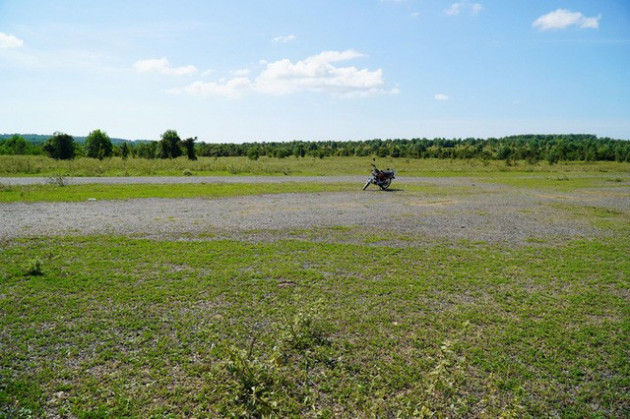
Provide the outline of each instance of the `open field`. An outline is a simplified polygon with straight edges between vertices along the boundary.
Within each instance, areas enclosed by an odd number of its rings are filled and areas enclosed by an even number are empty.
[[[42,156],[0,156],[0,176],[73,176],[78,177],[101,176],[118,176],[122,177],[137,176],[224,176],[243,175],[268,176],[272,175],[293,176],[327,176],[369,174],[371,159],[366,157],[286,158],[281,159],[264,157],[254,161],[244,157],[222,157],[218,158],[202,157],[193,162],[183,157],[175,159],[130,159],[124,160],[116,157],[102,160],[87,158],[79,158],[72,160],[56,160]],[[509,165],[503,160],[378,158],[376,162],[381,169],[388,167],[396,170],[401,176],[432,176],[491,175],[497,172],[518,173],[587,173],[630,172],[630,163],[608,162],[563,162],[552,165],[542,161],[532,164],[522,161],[511,161]]]
[[[263,417],[624,417],[630,414],[630,180],[627,165],[561,165],[533,170],[486,170],[482,166],[449,172],[435,164],[433,172],[413,169],[411,160],[407,173],[394,181],[392,192],[360,191],[364,177],[347,177],[325,184],[285,175],[270,182],[200,183],[191,175],[176,183],[33,185],[3,183],[0,193],[0,417]],[[357,167],[340,173],[361,174]]]

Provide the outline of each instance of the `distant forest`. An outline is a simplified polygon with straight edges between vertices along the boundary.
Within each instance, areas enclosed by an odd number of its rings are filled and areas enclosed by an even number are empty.
[[[280,142],[257,142],[237,144],[200,142],[195,138],[181,140],[175,131],[169,130],[163,134],[161,141],[111,139],[98,129],[86,137],[73,138],[65,134],[56,133],[52,136],[11,134],[0,135],[0,155],[49,155],[55,158],[68,158],[52,154],[51,142],[61,137],[72,142],[72,154],[69,158],[80,156],[103,158],[118,156],[125,158],[171,158],[186,155],[192,160],[200,156],[209,157],[246,156],[253,160],[263,156],[279,158],[302,157],[324,158],[332,156],[390,157],[399,158],[473,159],[539,162],[546,161],[552,164],[561,161],[607,161],[630,162],[630,141],[598,137],[594,135],[584,134],[548,135],[522,135],[483,139],[478,138],[452,139],[441,138],[385,139],[375,139],[360,141],[302,141]],[[108,146],[100,149],[99,143]]]

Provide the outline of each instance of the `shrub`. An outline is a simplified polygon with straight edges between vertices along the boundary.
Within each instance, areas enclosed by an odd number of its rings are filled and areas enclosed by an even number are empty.
[[[76,152],[74,138],[67,134],[57,132],[43,145],[43,150],[52,158],[60,160],[70,160],[74,158]]]
[[[102,159],[107,157],[111,157],[113,153],[113,146],[111,141],[108,135],[102,131],[97,129],[91,132],[86,139],[84,147],[85,149],[85,155],[88,157]]]
[[[39,276],[43,275],[42,265],[42,261],[41,260],[37,258],[30,261],[26,269],[26,274],[30,276]]]
[[[184,147],[185,148],[188,159],[193,161],[197,159],[194,142],[197,140],[197,137],[193,138],[188,138],[185,140],[181,141],[181,143]]]

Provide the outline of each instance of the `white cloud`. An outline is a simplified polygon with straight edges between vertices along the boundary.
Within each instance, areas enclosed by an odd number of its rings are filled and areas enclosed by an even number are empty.
[[[579,12],[572,12],[566,9],[557,9],[557,10],[546,14],[540,17],[533,22],[532,26],[542,31],[553,29],[564,29],[570,26],[576,26],[580,28],[590,28],[594,29],[598,28],[601,15],[594,17],[587,17]]]
[[[20,39],[12,35],[5,34],[0,32],[0,49],[4,49],[21,47],[24,43],[23,40]]]
[[[358,69],[352,66],[338,66],[333,63],[364,57],[365,55],[352,50],[344,51],[326,51],[294,63],[288,59],[284,59],[273,62],[260,61],[266,67],[254,78],[247,78],[243,72],[231,80],[207,83],[198,81],[186,87],[178,89],[170,89],[170,93],[185,93],[197,95],[218,95],[236,99],[248,90],[264,94],[277,95],[287,95],[307,91],[327,93],[347,97],[363,97],[381,94],[398,94],[398,89],[386,90],[382,70]]]
[[[434,99],[440,101],[445,101],[449,100],[449,96],[445,94],[441,93],[437,93],[439,94],[435,94]]]
[[[472,3],[468,1],[464,1],[457,3],[451,4],[444,12],[446,15],[451,16],[457,15],[465,11],[469,11],[473,15],[477,14],[483,10],[483,6],[479,3]]]
[[[297,38],[295,35],[291,34],[290,35],[280,36],[273,38],[273,42],[278,43],[288,43],[296,40]]]
[[[146,73],[155,72],[163,75],[176,76],[188,75],[196,73],[197,69],[195,66],[191,65],[180,67],[172,67],[166,58],[162,58],[158,59],[148,59],[136,61],[133,65],[133,67],[137,72]]]
[[[196,96],[222,96],[233,99],[241,97],[244,92],[251,89],[251,81],[246,77],[237,77],[228,81],[212,82],[208,82],[196,81],[186,87],[170,89],[167,93],[176,94],[188,94]]]
[[[336,66],[332,63],[363,57],[366,55],[352,50],[340,51],[325,51],[319,54],[294,63],[287,59],[281,60],[267,64],[266,69],[255,79],[255,89],[260,92],[279,95],[307,91],[325,92],[345,96],[366,96],[374,94],[384,93],[384,82],[381,69],[371,71],[367,69],[358,69],[354,67],[344,67]]]

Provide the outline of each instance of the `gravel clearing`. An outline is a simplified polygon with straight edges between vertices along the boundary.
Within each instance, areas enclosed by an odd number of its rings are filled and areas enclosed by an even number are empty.
[[[0,204],[0,239],[69,235],[97,235],[101,234],[188,238],[197,235],[210,235],[214,237],[240,237],[254,232],[264,239],[266,235],[277,237],[296,237],[290,232],[321,227],[353,227],[360,231],[406,236],[408,245],[412,245],[422,238],[495,242],[517,245],[537,240],[554,241],[605,234],[590,223],[588,217],[573,216],[569,209],[583,206],[591,208],[601,207],[627,212],[630,207],[630,187],[626,186],[609,191],[602,188],[576,194],[544,192],[489,183],[469,178],[401,178],[396,180],[391,191],[383,192],[372,186],[366,191],[360,191],[366,176],[326,177],[327,182],[357,182],[357,192],[302,194],[278,194],[210,199],[140,199],[52,203],[48,202]],[[180,177],[176,178],[70,178],[69,183],[205,183],[227,182],[236,183],[317,181],[324,178],[310,177],[228,177],[224,178]],[[412,183],[443,187],[444,193],[405,191],[405,185]],[[3,178],[0,183],[27,184],[18,182],[46,183],[44,178]],[[449,193],[449,187],[465,188],[466,193]]]

